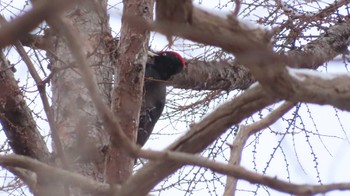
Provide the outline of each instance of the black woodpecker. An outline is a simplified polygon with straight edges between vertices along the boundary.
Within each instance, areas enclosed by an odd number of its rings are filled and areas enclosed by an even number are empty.
[[[145,76],[143,101],[140,114],[139,125],[137,139],[137,145],[143,146],[146,142],[151,134],[156,123],[160,117],[164,108],[166,97],[166,81],[170,79],[174,75],[182,71],[185,67],[185,62],[182,56],[176,52],[170,51],[163,51],[156,54],[150,52],[149,55],[151,60],[146,65]]]

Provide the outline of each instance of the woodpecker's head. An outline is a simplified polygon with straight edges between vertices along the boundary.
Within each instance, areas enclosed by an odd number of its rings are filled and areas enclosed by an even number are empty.
[[[181,55],[176,52],[170,51],[162,51],[156,54],[148,52],[150,56],[153,56],[154,60],[154,69],[157,70],[158,74],[160,75],[162,80],[167,80],[172,76],[182,71],[185,67],[185,63],[184,59]]]

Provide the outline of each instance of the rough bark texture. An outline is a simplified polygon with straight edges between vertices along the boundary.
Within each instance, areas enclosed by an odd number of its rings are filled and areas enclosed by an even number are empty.
[[[53,45],[53,51],[56,56],[48,55],[51,61],[54,74],[52,79],[53,105],[52,105],[55,116],[55,123],[57,123],[58,133],[62,142],[66,157],[73,170],[85,175],[89,176],[99,181],[103,181],[104,163],[104,155],[103,150],[104,146],[108,145],[108,137],[101,124],[95,108],[88,94],[85,86],[81,79],[81,76],[69,51],[64,38],[58,36],[53,32],[51,36],[51,41]],[[77,33],[85,41],[81,48],[88,58],[89,64],[95,75],[95,79],[100,87],[101,99],[107,104],[111,103],[109,95],[111,90],[112,72],[109,56],[102,41],[104,34],[109,31],[108,20],[108,16],[106,15],[107,1],[82,1],[79,5],[67,11],[64,15],[74,26]]]
[[[41,161],[45,163],[53,164],[50,154],[33,118],[32,113],[25,100],[11,69],[7,64],[2,52],[1,51],[0,73],[0,100],[1,104],[0,109],[0,122],[7,137],[10,146],[14,153],[27,156]],[[33,193],[38,196],[45,195],[48,193],[53,196],[58,196],[63,194],[60,184],[55,183],[51,183],[49,179],[46,179],[41,176],[37,176],[37,178],[28,179],[36,182],[35,189],[32,189]]]
[[[124,132],[129,137],[130,141],[136,142],[137,131],[141,106],[142,102],[143,83],[145,64],[147,60],[147,56],[149,36],[149,31],[137,31],[136,28],[131,26],[125,18],[127,16],[140,17],[146,20],[151,20],[153,15],[153,0],[142,1],[134,0],[128,0],[124,2],[121,34],[118,51],[118,56],[115,66],[115,86],[113,91],[112,106],[112,110],[117,117]],[[134,162],[134,157],[130,157],[125,150],[112,146],[109,149],[106,161],[106,178],[108,183],[123,183],[132,173]]]
[[[186,65],[186,69],[182,72],[173,77],[171,81],[169,81],[169,85],[172,85],[176,88],[188,89],[197,90],[225,90],[227,91],[239,89],[246,89],[255,81],[247,68],[234,62],[224,61],[209,61],[209,62],[197,60],[189,60]]]
[[[252,54],[255,54],[253,59],[262,58],[267,58],[270,56],[264,56],[272,51],[272,47],[270,44],[270,35],[265,31],[259,28],[252,28],[241,22],[236,18],[226,18],[215,15],[201,9],[187,6],[185,9],[192,10],[192,23],[177,22],[180,20],[174,20],[172,17],[171,20],[162,20],[158,18],[155,24],[150,24],[150,28],[155,31],[162,33],[168,36],[177,36],[197,42],[222,48],[222,49],[235,55],[236,57],[252,59]],[[157,12],[166,12],[169,10],[173,10],[176,8],[168,8],[170,9],[157,10]],[[182,7],[180,4],[172,4],[175,6]]]
[[[192,0],[180,0],[176,1],[170,0],[158,0],[156,4],[156,11],[157,9],[156,16],[156,20],[159,21],[165,20],[166,21],[173,21],[187,23],[191,23],[192,21]]]
[[[9,144],[14,152],[17,154],[28,156],[44,162],[49,162],[50,155],[42,136],[37,128],[30,109],[26,104],[25,100],[11,69],[7,64],[1,51],[0,62],[0,109],[0,120],[1,124],[9,142]]]

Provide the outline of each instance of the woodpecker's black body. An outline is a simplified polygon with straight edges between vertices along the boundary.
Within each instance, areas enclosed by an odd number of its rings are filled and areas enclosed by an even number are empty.
[[[137,139],[137,144],[143,146],[146,142],[151,134],[156,123],[160,117],[164,108],[165,103],[166,99],[166,85],[164,81],[168,80],[174,75],[180,72],[184,69],[185,65],[184,60],[178,53],[170,51],[165,51],[154,55],[151,59],[151,61],[146,64],[145,76],[144,91],[143,103],[140,114],[139,125]]]

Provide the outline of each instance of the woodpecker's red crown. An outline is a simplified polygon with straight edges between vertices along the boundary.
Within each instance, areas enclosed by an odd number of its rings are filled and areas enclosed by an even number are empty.
[[[173,51],[162,51],[157,54],[160,56],[165,56],[170,55],[174,56],[181,61],[182,65],[182,68],[185,69],[185,67],[186,67],[184,58],[178,53]]]
[[[181,72],[185,67],[185,62],[182,56],[176,52],[172,51],[163,51],[156,53],[149,51],[148,54],[152,58],[153,62],[150,62],[146,64],[146,73],[155,73],[152,75],[158,75],[159,79],[162,80],[166,80],[170,79],[170,77],[176,74]],[[149,74],[145,74],[149,76],[151,75]]]

